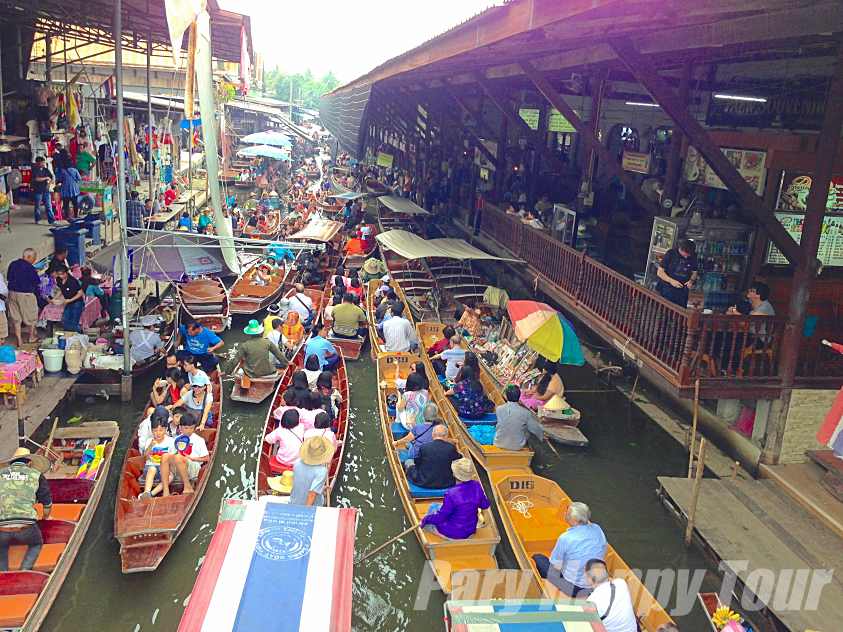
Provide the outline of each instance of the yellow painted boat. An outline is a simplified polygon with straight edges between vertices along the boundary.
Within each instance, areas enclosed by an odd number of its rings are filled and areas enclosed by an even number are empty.
[[[483,511],[485,523],[471,538],[463,540],[446,539],[429,530],[416,529],[415,532],[425,555],[430,562],[437,581],[446,593],[452,593],[452,579],[455,574],[471,575],[475,571],[481,572],[498,570],[494,551],[501,540],[491,509]],[[432,502],[441,502],[443,497],[416,498],[411,492],[398,452],[393,446],[392,421],[387,406],[387,396],[397,392],[395,379],[406,379],[412,364],[418,361],[418,356],[411,354],[384,354],[377,359],[379,411],[387,461],[395,481],[396,488],[409,523],[417,525],[426,514]],[[453,578],[454,586],[478,583],[469,578],[457,580]],[[463,454],[467,453],[457,434],[457,449]]]
[[[421,322],[416,327],[422,352],[422,357],[431,378],[431,396],[439,408],[441,413],[453,427],[465,444],[477,463],[486,470],[520,468],[530,471],[530,465],[534,452],[528,448],[517,450],[506,450],[490,445],[482,445],[470,434],[467,427],[460,419],[450,400],[444,395],[445,391],[441,384],[435,377],[435,373],[426,350],[442,337],[444,327],[443,323]],[[485,371],[481,371],[480,379],[486,393],[496,406],[504,403],[503,397],[492,379]]]
[[[549,582],[540,577],[532,560],[532,555],[537,554],[549,555],[561,533],[568,528],[565,518],[566,511],[572,500],[555,482],[522,469],[492,470],[488,474],[503,526],[521,570],[532,572],[537,582],[541,584],[546,597],[553,599],[562,598],[563,594]],[[662,624],[673,621],[665,610],[649,592],[616,551],[609,545],[607,549],[606,562],[612,577],[625,579],[643,630],[655,632]]]

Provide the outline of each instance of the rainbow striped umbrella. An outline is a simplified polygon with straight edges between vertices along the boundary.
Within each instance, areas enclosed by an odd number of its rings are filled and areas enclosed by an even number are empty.
[[[508,303],[507,309],[517,337],[542,356],[552,361],[571,365],[582,366],[585,361],[578,338],[571,323],[556,310],[545,303],[527,300],[515,300]]]

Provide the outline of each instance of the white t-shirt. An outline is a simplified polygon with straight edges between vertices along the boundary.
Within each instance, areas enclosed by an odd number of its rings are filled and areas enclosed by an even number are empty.
[[[280,348],[282,344],[282,335],[280,331],[273,329],[266,336],[267,339]]]
[[[600,617],[605,617],[602,621],[607,632],[638,632],[636,617],[628,587],[624,579],[614,579],[597,586],[586,599],[594,604]],[[611,585],[615,585],[615,595],[610,609],[611,593]]]
[[[446,360],[446,368],[445,375],[447,379],[454,380],[458,373],[465,359],[465,351],[462,347],[448,348],[440,354],[441,359]]]
[[[209,456],[207,445],[203,437],[195,432],[189,436],[190,444],[190,452],[189,457],[198,458]]]
[[[289,307],[298,313],[302,322],[305,322],[308,318],[313,307],[313,302],[310,297],[303,293],[297,293],[289,299]]]
[[[160,467],[163,455],[167,453],[174,454],[176,451],[173,437],[166,435],[162,442],[154,446],[152,450],[147,456],[146,464]],[[144,453],[149,446],[148,445],[144,447]]]

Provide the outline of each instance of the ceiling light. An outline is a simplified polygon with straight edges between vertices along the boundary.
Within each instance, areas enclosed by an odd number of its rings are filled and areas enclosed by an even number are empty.
[[[751,102],[766,103],[768,99],[761,97],[757,97],[741,95],[719,94],[713,94],[714,98],[719,99]]]
[[[6,153],[14,151],[13,147],[7,143],[2,143],[4,144],[0,144],[0,153]]]
[[[659,104],[650,102],[626,101],[625,104],[631,106],[651,107],[655,108],[659,108],[660,106]]]

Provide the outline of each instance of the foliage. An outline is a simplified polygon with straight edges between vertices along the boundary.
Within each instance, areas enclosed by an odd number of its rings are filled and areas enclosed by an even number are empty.
[[[294,102],[299,103],[306,108],[318,109],[320,96],[340,85],[340,81],[330,71],[320,78],[316,78],[309,69],[303,73],[288,75],[275,68],[266,72],[264,79],[264,90],[266,94],[281,100],[288,101],[290,97],[290,81],[292,80]]]

